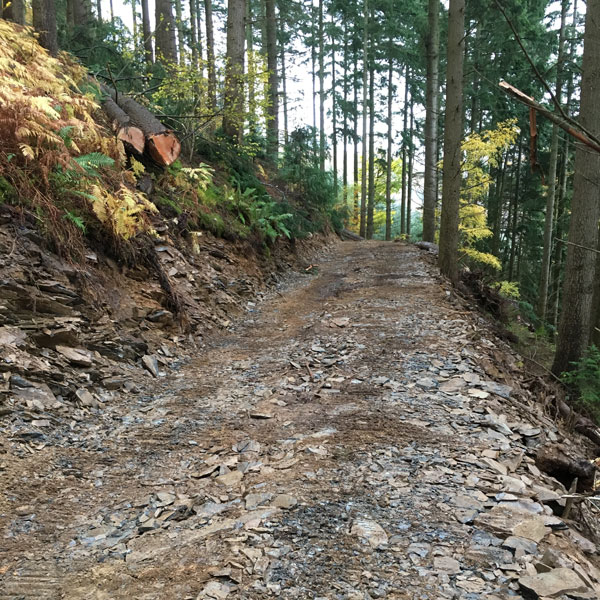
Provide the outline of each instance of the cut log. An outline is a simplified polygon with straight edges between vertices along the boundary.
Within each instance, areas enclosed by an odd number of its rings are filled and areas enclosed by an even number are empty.
[[[165,126],[146,108],[131,98],[122,94],[118,94],[112,89],[102,85],[103,90],[129,118],[132,125],[139,128],[144,134],[147,143],[146,149],[151,158],[162,166],[170,166],[178,157],[181,150],[181,145],[175,134]]]
[[[339,235],[342,240],[351,241],[362,241],[365,239],[359,235],[354,233],[349,230],[344,228],[344,229],[340,230]]]
[[[110,118],[112,122],[112,127],[118,138],[125,144],[127,149],[132,152],[138,154],[143,154],[145,146],[145,137],[143,131],[139,128],[132,125],[130,117],[121,109],[111,97],[106,97],[103,103],[103,109]]]

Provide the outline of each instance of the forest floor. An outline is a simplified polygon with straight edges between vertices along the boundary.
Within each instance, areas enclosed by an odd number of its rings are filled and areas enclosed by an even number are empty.
[[[486,320],[455,296],[417,248],[399,243],[337,243],[309,274],[294,274],[227,332],[215,335],[200,354],[164,378],[135,381],[141,393],[124,395],[86,421],[79,446],[50,445],[19,460],[3,462],[0,477],[4,493],[0,513],[2,556],[0,598],[182,599],[187,598],[410,599],[597,598],[600,591],[596,546],[578,532],[578,524],[558,517],[564,486],[535,467],[534,450],[546,443],[577,446],[547,417],[519,380],[519,357],[493,336]]]

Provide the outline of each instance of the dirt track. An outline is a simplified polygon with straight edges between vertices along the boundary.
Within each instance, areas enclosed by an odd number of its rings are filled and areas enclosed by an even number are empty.
[[[341,244],[317,266],[317,275],[296,276],[282,293],[263,303],[192,362],[158,383],[140,382],[141,394],[125,396],[107,409],[111,419],[89,425],[89,439],[67,447],[48,447],[28,459],[6,463],[0,474],[6,494],[0,509],[3,553],[0,598],[101,598],[154,599],[213,598],[430,599],[519,597],[516,579],[528,572],[526,555],[503,547],[499,527],[485,516],[497,511],[546,519],[548,539],[572,541],[549,509],[533,501],[527,481],[552,488],[553,483],[538,473],[526,451],[541,434],[530,431],[538,424],[519,421],[509,403],[498,428],[493,423],[511,390],[484,369],[495,346],[478,317],[449,301],[445,287],[413,246],[367,242]]]

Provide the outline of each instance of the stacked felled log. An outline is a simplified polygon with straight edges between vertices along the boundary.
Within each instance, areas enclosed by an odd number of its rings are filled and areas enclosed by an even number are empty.
[[[174,162],[180,154],[181,146],[175,134],[161,123],[149,110],[131,98],[122,94],[118,94],[112,89],[102,85],[102,90],[106,95],[103,105],[104,110],[111,120],[113,128],[118,138],[122,140],[128,151],[140,155],[145,152],[159,165],[168,166]]]

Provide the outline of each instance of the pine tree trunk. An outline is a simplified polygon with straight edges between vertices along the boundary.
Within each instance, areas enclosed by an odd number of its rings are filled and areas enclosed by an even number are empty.
[[[178,57],[180,66],[185,64],[185,57],[186,51],[185,51],[184,28],[182,8],[182,0],[175,0],[175,28],[177,32],[177,37]],[[136,0],[131,0],[134,2]]]
[[[212,114],[216,111],[217,103],[217,93],[216,70],[213,26],[212,5],[212,0],[204,0],[205,14],[206,39],[207,59],[208,95],[208,112]]]
[[[173,17],[171,0],[156,0],[155,7],[155,15],[156,19],[155,28],[156,52],[156,60],[168,66],[177,63],[177,51],[175,29],[175,25]]]
[[[359,128],[359,90],[358,67],[358,53],[356,53],[354,59],[354,90],[353,113],[353,217],[352,222],[355,229],[359,230],[360,216],[359,187],[359,138],[358,134]]]
[[[235,143],[241,143],[243,131],[244,111],[244,57],[245,35],[245,16],[246,12],[245,5],[246,0],[229,0],[227,18],[227,47],[224,92],[224,107],[223,128],[224,134]]]
[[[254,20],[252,10],[252,1],[248,0],[246,4],[246,40],[248,83],[248,116],[249,122],[248,127],[249,133],[252,138],[256,137],[258,133],[258,109],[256,99],[256,85],[257,79],[255,76],[257,68],[254,51]],[[265,55],[267,50],[265,47]]]
[[[92,9],[90,0],[74,0],[73,5],[73,15],[74,25],[80,27],[88,27],[92,20]]]
[[[337,199],[338,193],[338,163],[337,138],[336,89],[336,67],[335,42],[332,36],[331,40],[332,52],[332,86],[331,90],[332,96],[332,147],[333,165],[334,187],[335,198]]]
[[[326,151],[325,132],[325,99],[324,76],[324,32],[323,9],[323,0],[319,0],[318,9],[319,49],[319,113],[320,117],[319,154],[320,168],[323,172],[325,169],[325,155]]]
[[[394,40],[390,39],[390,51],[388,57],[388,79],[387,102],[387,149],[386,156],[387,160],[386,169],[386,215],[385,240],[390,242],[392,230],[392,213],[391,209],[392,205],[391,196],[392,170],[392,160],[393,124],[392,120],[393,114],[393,57],[392,53]]]
[[[374,232],[374,215],[375,193],[375,120],[376,117],[375,112],[374,94],[375,62],[372,58],[369,69],[369,158],[368,181],[367,223],[366,234],[366,239],[372,239]]]
[[[461,181],[462,98],[465,0],[450,0],[448,22],[447,73],[444,147],[441,228],[440,229],[439,260],[440,271],[455,285],[458,281],[459,212]]]
[[[2,2],[0,2],[0,17],[21,25],[25,25],[25,9],[24,0],[7,0],[2,11]]]
[[[280,30],[281,32],[280,51],[281,55],[281,71],[283,110],[284,132],[284,143],[287,147],[289,140],[289,119],[288,106],[287,83],[286,51],[284,40],[285,40],[285,22],[283,18],[281,18]]]
[[[198,8],[195,0],[189,0],[190,20],[190,40],[192,63],[193,68],[197,70],[200,65],[198,47],[198,25],[197,21],[198,17]]]
[[[279,87],[277,63],[277,29],[275,5],[275,0],[265,0],[266,14],[267,61],[268,77],[268,97],[267,120],[267,153],[273,163],[277,164],[279,141],[279,126],[278,122],[279,106]]]
[[[407,155],[406,144],[408,121],[408,85],[409,69],[408,64],[405,66],[404,85],[403,123],[401,156],[402,164],[401,191],[400,230],[401,235],[406,234],[406,208],[407,186]]]
[[[363,84],[362,113],[362,145],[361,178],[360,222],[360,226],[359,231],[361,236],[365,238],[366,232],[367,200],[367,178],[368,132],[367,128],[368,120],[367,115],[369,106],[368,99],[368,27],[369,23],[368,12],[368,0],[364,0],[364,21],[363,44]]]
[[[434,242],[435,234],[435,215],[437,203],[437,173],[438,151],[438,113],[439,83],[439,17],[440,5],[439,0],[429,0],[428,7],[427,60],[426,97],[425,142],[425,165],[423,211],[423,241]]]
[[[347,196],[348,192],[348,150],[347,146],[348,142],[348,24],[345,20],[344,29],[344,41],[343,64],[343,137],[343,173],[342,180],[344,206],[346,206],[348,200]]]
[[[48,50],[51,55],[56,55],[58,51],[56,16],[56,12],[54,0],[32,0],[33,22],[34,29],[39,33],[39,40],[41,45]]]
[[[75,9],[74,5],[76,0],[66,0],[66,23],[69,28],[75,28],[75,20],[74,15]]]
[[[143,38],[144,56],[147,69],[150,69],[154,61],[153,45],[152,40],[152,35],[150,15],[148,0],[141,0],[142,16],[142,30]]]
[[[510,242],[510,252],[508,276],[509,281],[514,281],[514,269],[517,250],[518,217],[519,211],[520,188],[522,152],[522,148],[521,139],[519,139],[518,155],[516,169],[516,179],[515,183],[511,214],[511,219],[509,220]]]
[[[408,239],[410,239],[411,229],[411,218],[412,204],[413,182],[414,152],[413,135],[414,137],[414,98],[411,90],[410,99],[409,137],[408,167],[407,182],[407,196],[406,219],[406,234]]]
[[[598,199],[600,180],[600,154],[579,145],[576,150],[571,215],[566,262],[563,290],[563,308],[560,319],[556,352],[552,371],[558,375],[573,368],[573,363],[580,360],[589,343],[592,318],[592,306],[596,257],[593,252],[572,244],[577,244],[590,248],[596,248],[598,241],[598,223],[600,216],[600,203]],[[600,132],[600,105],[597,94],[600,84],[600,0],[588,0],[587,5],[582,71],[579,122],[597,136]]]
[[[313,119],[312,123],[313,127],[313,145],[315,152],[318,152],[317,129],[316,106],[316,75],[317,77],[316,68],[317,55],[316,36],[317,36],[316,29],[317,24],[316,21],[316,12],[314,4],[314,0],[311,0],[311,34],[312,32],[311,41],[311,65],[312,87],[312,115]]]
[[[96,0],[96,9],[97,19],[99,23],[102,23],[103,18],[102,15],[102,0]]]
[[[550,160],[544,230],[542,264],[538,296],[538,316],[543,324],[546,320],[549,283],[553,232],[554,228],[554,207],[556,191],[556,182],[559,140],[558,135],[558,126],[553,123],[552,130]],[[563,79],[564,50],[566,21],[569,0],[562,0],[561,11],[561,21],[559,39],[555,96],[558,102],[561,102]]]
[[[133,32],[132,30],[134,56],[138,57],[137,56],[138,52],[138,40],[139,36],[138,32],[137,13],[137,0],[131,0],[132,10],[132,22]]]
[[[500,242],[500,237],[504,204],[504,183],[506,167],[508,159],[509,152],[505,152],[500,164],[496,178],[495,189],[495,203],[494,210],[489,212],[493,213],[492,228],[492,232],[491,253],[495,256],[499,256]]]

